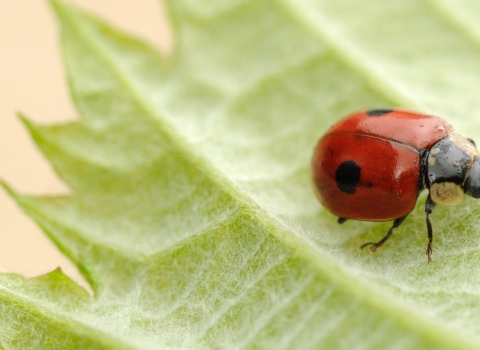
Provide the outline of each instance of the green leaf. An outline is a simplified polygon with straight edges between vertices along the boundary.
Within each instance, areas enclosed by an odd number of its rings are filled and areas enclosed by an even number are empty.
[[[445,116],[461,133],[480,134],[479,114],[480,68],[480,5],[469,0],[414,1],[215,0],[204,3],[193,0],[169,0],[169,10],[174,26],[176,45],[173,58],[163,58],[145,44],[116,31],[107,24],[59,1],[51,1],[61,24],[61,41],[72,96],[82,118],[78,122],[44,127],[23,118],[35,141],[73,194],[65,197],[31,197],[5,186],[21,207],[80,269],[93,288],[92,298],[59,271],[31,280],[16,275],[0,274],[0,346],[4,348],[127,349],[195,348],[324,349],[475,349],[480,345],[480,248],[474,232],[480,223],[480,207],[472,199],[455,209],[436,208],[432,216],[436,235],[433,264],[425,262],[426,235],[422,201],[386,245],[374,254],[357,249],[361,243],[381,238],[391,223],[348,222],[342,226],[317,203],[311,189],[309,163],[314,143],[336,119],[355,109],[399,105]]]

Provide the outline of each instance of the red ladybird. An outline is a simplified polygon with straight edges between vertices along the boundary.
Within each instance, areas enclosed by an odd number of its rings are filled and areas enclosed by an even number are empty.
[[[346,117],[333,126],[319,141],[315,149],[312,161],[313,177],[319,199],[328,210],[339,217],[338,222],[342,223],[349,219],[373,221],[383,221],[394,220],[392,226],[380,241],[364,243],[361,248],[371,245],[372,252],[383,245],[391,235],[394,229],[400,225],[414,208],[420,192],[426,188],[430,191],[425,204],[427,230],[429,239],[426,253],[430,263],[432,255],[433,232],[429,217],[436,204],[444,206],[452,206],[462,203],[465,194],[480,199],[480,156],[473,141],[453,133],[453,127],[443,120],[437,117],[399,109],[374,109],[354,113]]]

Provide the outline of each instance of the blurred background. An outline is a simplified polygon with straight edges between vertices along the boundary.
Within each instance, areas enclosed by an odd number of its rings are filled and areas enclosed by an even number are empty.
[[[59,181],[49,165],[37,149],[17,116],[19,111],[38,123],[57,123],[77,119],[77,114],[70,98],[62,65],[60,48],[58,42],[58,31],[56,20],[47,0],[12,1],[0,0],[0,178],[21,192],[32,194],[51,194],[68,193],[68,189]],[[65,258],[32,221],[21,212],[2,188],[0,194],[0,272],[13,272],[28,276],[34,276],[46,273],[60,266],[66,274],[83,284],[85,283],[74,266]],[[165,9],[162,0],[68,0],[112,23],[116,26],[148,42],[159,50],[168,53],[171,49],[172,36],[166,17]]]

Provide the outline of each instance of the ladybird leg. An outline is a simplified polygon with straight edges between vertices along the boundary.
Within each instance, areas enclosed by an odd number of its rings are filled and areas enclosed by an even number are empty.
[[[339,217],[337,221],[338,221],[339,224],[342,224],[348,220],[347,218],[343,217]]]
[[[395,220],[394,220],[393,224],[386,234],[380,241],[376,242],[368,242],[360,246],[360,250],[366,247],[367,246],[371,245],[370,250],[373,252],[375,252],[377,248],[381,247],[390,237],[392,234],[394,229],[400,226],[404,220],[405,220],[408,215],[409,214],[406,215]]]
[[[433,230],[429,216],[432,212],[435,206],[435,204],[431,199],[430,195],[426,198],[425,207],[426,221],[428,236],[428,243],[426,253],[428,260],[429,264],[432,260],[433,246]]]

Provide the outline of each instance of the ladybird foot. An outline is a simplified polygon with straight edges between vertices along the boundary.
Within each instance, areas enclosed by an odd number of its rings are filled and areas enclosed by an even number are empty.
[[[433,251],[431,247],[428,247],[426,251],[426,254],[428,259],[428,263],[432,262],[433,261],[432,259],[432,255]]]
[[[428,263],[430,263],[432,261],[433,247],[433,235],[431,238],[429,235],[429,241],[427,247],[426,254],[428,259]]]
[[[369,243],[362,244],[360,247],[361,251],[362,250],[366,247],[370,245],[370,249],[373,253],[374,252],[378,249],[377,248],[381,246],[382,245],[377,243],[379,242],[367,242]]]

